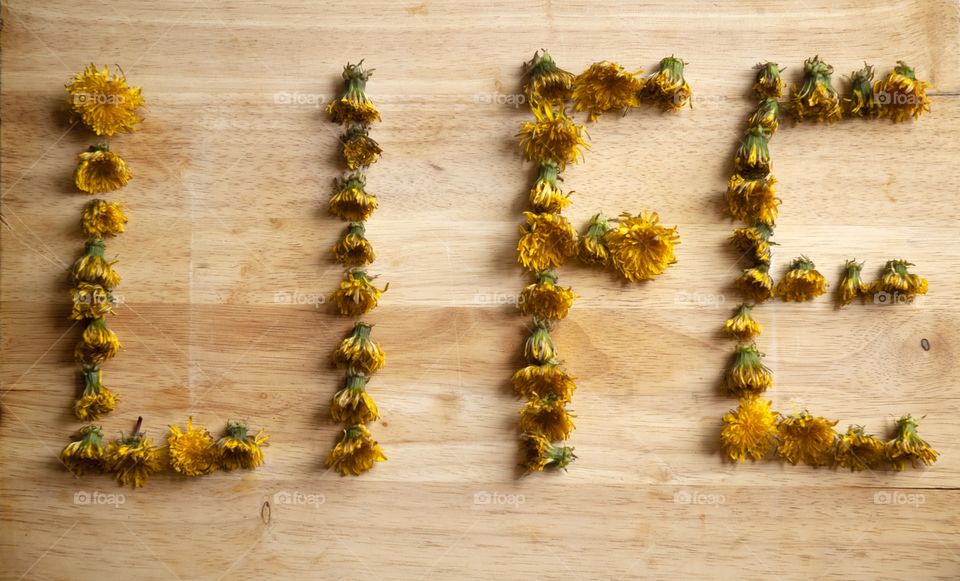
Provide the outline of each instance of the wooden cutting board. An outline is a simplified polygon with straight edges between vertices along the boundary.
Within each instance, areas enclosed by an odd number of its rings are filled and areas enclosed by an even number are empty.
[[[4,579],[433,578],[957,578],[960,573],[960,444],[957,352],[960,149],[960,9],[955,1],[669,2],[354,2],[82,2],[9,0],[2,8],[2,374],[0,409],[0,557]],[[845,258],[865,259],[870,275],[888,258],[908,258],[930,281],[930,294],[915,306],[854,306],[837,311],[828,296],[806,304],[770,303],[755,312],[767,330],[759,342],[776,377],[771,397],[782,412],[804,410],[885,433],[901,413],[925,416],[920,431],[943,455],[929,470],[867,474],[764,463],[728,466],[716,452],[721,415],[736,403],[718,392],[718,380],[734,346],[718,332],[738,301],[730,285],[742,265],[725,242],[735,224],[722,215],[722,197],[737,140],[750,106],[751,66],[764,59],[781,63],[791,84],[814,53],[836,66],[836,82],[868,60],[884,73],[902,58],[935,85],[932,113],[916,123],[844,122],[831,126],[785,126],[773,140],[772,153],[782,201],[774,270],[779,276],[792,256],[808,254],[835,287]],[[532,168],[519,160],[514,135],[529,113],[517,99],[520,63],[547,47],[562,66],[576,72],[603,58],[648,71],[666,54],[685,58],[696,107],[670,116],[646,108],[589,125],[591,150],[564,178],[575,202],[567,213],[578,227],[596,212],[655,210],[680,232],[679,262],[653,283],[629,286],[583,266],[564,267],[560,278],[581,296],[555,336],[567,367],[577,376],[575,447],[579,458],[567,474],[521,476],[517,466],[517,402],[507,386],[526,330],[512,303],[526,279],[515,262],[515,242]],[[123,279],[115,327],[125,349],[105,367],[105,380],[123,399],[102,424],[112,438],[143,414],[147,431],[158,439],[189,416],[218,432],[228,419],[245,418],[272,434],[265,467],[252,473],[219,473],[196,481],[159,475],[140,490],[121,489],[107,476],[70,477],[55,457],[80,424],[70,413],[79,382],[71,355],[80,330],[70,322],[65,270],[82,249],[77,217],[86,197],[71,186],[75,155],[95,140],[60,114],[64,82],[87,63],[119,64],[148,100],[142,131],[112,139],[136,176],[119,195],[131,215],[127,233],[108,244]],[[323,208],[337,170],[337,130],[321,109],[338,88],[342,65],[363,58],[375,71],[367,90],[383,113],[373,133],[386,152],[367,178],[382,204],[367,230],[380,255],[374,269],[391,287],[371,319],[389,362],[368,386],[384,417],[372,429],[390,459],[361,478],[340,478],[322,464],[340,429],[327,418],[327,404],[341,377],[326,362],[350,324],[321,303],[341,276],[327,254],[342,228]]]

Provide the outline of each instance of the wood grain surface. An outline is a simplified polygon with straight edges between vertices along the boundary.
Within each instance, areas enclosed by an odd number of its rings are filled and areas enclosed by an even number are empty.
[[[960,118],[960,9],[954,0],[577,2],[280,2],[172,0],[162,3],[8,0],[2,8],[2,398],[0,402],[0,559],[3,579],[446,579],[719,578],[956,579],[960,574],[960,441],[958,381]],[[765,463],[730,466],[716,452],[721,415],[736,403],[718,392],[718,380],[734,346],[717,331],[738,300],[730,285],[741,264],[725,242],[733,226],[720,209],[734,149],[750,105],[751,66],[763,59],[781,63],[791,84],[814,53],[836,66],[837,79],[869,61],[885,72],[902,58],[933,84],[933,112],[917,123],[845,122],[828,127],[788,125],[773,139],[772,154],[783,200],[774,269],[777,276],[791,257],[807,253],[836,286],[843,260],[856,255],[871,273],[888,258],[909,258],[930,281],[930,294],[914,307],[854,306],[838,311],[827,296],[806,304],[769,303],[754,312],[767,329],[759,342],[775,375],[774,406],[788,412],[804,409],[885,433],[899,414],[925,415],[920,431],[943,455],[929,470],[862,474]],[[575,201],[568,214],[579,227],[595,212],[655,210],[680,232],[679,262],[653,283],[629,286],[582,266],[565,267],[560,275],[581,297],[554,336],[568,368],[578,377],[576,461],[567,473],[520,476],[515,423],[520,404],[507,388],[526,330],[512,303],[525,279],[515,261],[517,230],[533,168],[519,160],[514,135],[529,113],[517,100],[520,64],[540,48],[548,48],[562,66],[575,72],[602,58],[649,70],[666,54],[684,57],[696,107],[670,116],[646,108],[588,126],[592,150],[564,176]],[[69,408],[78,391],[65,270],[83,248],[77,220],[85,197],[71,186],[74,157],[95,139],[58,112],[68,77],[90,63],[119,64],[148,100],[142,131],[112,139],[136,175],[120,195],[131,215],[127,233],[107,245],[120,262],[122,307],[112,321],[125,349],[105,367],[106,384],[123,395],[117,410],[102,421],[108,436],[129,430],[139,414],[154,438],[189,416],[216,431],[230,418],[245,418],[272,434],[265,467],[252,473],[220,473],[194,480],[158,475],[141,490],[120,489],[108,476],[70,477],[55,457],[79,425]],[[384,117],[372,132],[386,152],[367,177],[382,204],[367,228],[380,256],[374,268],[392,286],[371,318],[389,359],[369,387],[384,416],[372,429],[390,459],[361,478],[341,478],[322,464],[340,429],[326,414],[340,376],[326,361],[350,325],[320,302],[341,276],[327,253],[343,227],[323,210],[337,167],[337,131],[321,110],[338,86],[342,65],[362,58],[376,71],[367,88]]]

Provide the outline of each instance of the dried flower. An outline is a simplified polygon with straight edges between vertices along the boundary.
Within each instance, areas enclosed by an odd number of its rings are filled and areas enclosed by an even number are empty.
[[[771,410],[772,401],[754,396],[747,396],[740,399],[738,407],[723,416],[720,437],[722,453],[733,462],[744,462],[748,459],[755,461],[763,459],[775,445],[776,441],[778,412]]]
[[[773,296],[773,281],[768,272],[770,266],[764,262],[754,267],[744,269],[742,274],[735,281],[735,287],[739,290],[750,300],[756,303],[765,301]]]
[[[129,87],[122,72],[111,75],[107,66],[100,69],[92,64],[76,75],[65,88],[70,95],[68,106],[72,115],[71,123],[78,120],[98,135],[110,135],[133,131],[142,119],[137,117],[136,110],[144,104],[141,87]]]
[[[550,396],[569,401],[576,387],[574,378],[561,368],[554,359],[542,365],[530,365],[523,368],[514,373],[511,379],[511,383],[519,396],[531,399],[536,396],[543,398]]]
[[[112,265],[116,263],[108,261],[104,258],[105,245],[102,239],[92,239],[87,241],[84,255],[77,259],[70,270],[70,281],[76,284],[81,282],[98,285],[108,290],[118,285],[121,277],[113,270]]]
[[[915,467],[922,465],[931,465],[936,462],[939,453],[929,446],[927,442],[920,438],[917,432],[919,422],[909,414],[898,419],[895,431],[894,439],[889,442],[888,453],[894,467],[898,471],[903,470],[909,461]]]
[[[771,170],[771,165],[769,151],[769,143],[770,133],[762,126],[751,126],[745,131],[743,139],[735,157],[735,167],[740,174],[752,177],[760,177],[768,175]]]
[[[834,427],[838,421],[831,421],[821,417],[813,417],[805,410],[796,416],[792,415],[781,419],[778,428],[778,437],[777,456],[795,465],[802,462],[811,466],[820,466],[829,464],[833,459],[835,443],[837,436]]]
[[[331,121],[345,125],[352,124],[368,125],[374,121],[380,121],[380,115],[373,103],[365,94],[366,83],[372,74],[373,70],[365,70],[362,66],[363,60],[355,65],[348,63],[344,68],[342,76],[344,80],[345,88],[339,99],[330,102],[326,109]]]
[[[872,435],[866,434],[864,427],[851,425],[845,434],[837,438],[834,454],[834,461],[836,465],[855,471],[861,471],[867,469],[875,469],[880,467],[887,461],[887,443]]]
[[[245,421],[228,421],[226,429],[226,435],[220,438],[216,444],[216,451],[220,467],[226,470],[247,469],[253,469],[263,464],[264,456],[261,448],[268,446],[269,435],[265,435],[262,427],[255,436],[248,434],[248,428]]]
[[[109,445],[107,449],[104,464],[107,470],[116,474],[117,481],[124,486],[129,484],[136,488],[142,487],[150,475],[162,469],[162,463],[161,450],[153,445],[153,441],[146,439],[139,429],[142,423],[142,418],[138,418],[133,434],[128,437],[122,437]]]
[[[341,342],[334,351],[332,355],[333,364],[338,367],[352,369],[370,375],[382,368],[385,362],[385,354],[379,343],[373,342],[370,338],[372,324],[357,321],[350,335]]]
[[[102,318],[109,314],[113,314],[113,308],[116,302],[110,291],[99,285],[79,282],[71,290],[73,307],[70,319],[78,320]]]
[[[343,476],[350,474],[356,476],[368,471],[378,462],[387,460],[378,443],[374,440],[366,427],[361,424],[357,424],[344,429],[342,438],[330,453],[326,461],[326,465],[336,470]]]
[[[352,424],[361,424],[376,421],[379,417],[378,409],[374,401],[364,389],[369,379],[367,375],[351,372],[347,375],[345,387],[336,392],[332,399],[330,410],[332,419],[337,422]]]
[[[551,160],[545,160],[540,163],[539,176],[534,186],[529,193],[529,204],[536,213],[559,213],[571,203],[568,195],[564,194],[557,182],[561,179],[558,176],[559,169],[556,163]]]
[[[341,153],[349,170],[353,171],[371,165],[377,161],[382,153],[382,150],[377,142],[369,136],[368,128],[364,125],[351,125],[344,134],[340,136],[341,146]]]
[[[544,365],[557,359],[558,354],[549,332],[551,323],[549,320],[534,318],[534,328],[531,334],[527,339],[524,346],[524,354],[525,358],[530,365]]]
[[[566,259],[576,254],[578,233],[566,217],[555,213],[543,213],[523,212],[526,219],[526,225],[520,228],[521,236],[517,244],[518,261],[524,268],[532,272],[539,272],[547,269],[560,267]]]
[[[870,293],[871,287],[861,278],[861,272],[864,262],[858,262],[854,259],[850,259],[845,262],[844,269],[844,274],[839,287],[839,304],[842,306],[848,304],[857,298],[865,299]]]
[[[541,435],[550,441],[566,440],[575,427],[571,418],[573,417],[566,409],[567,402],[555,396],[548,396],[544,398],[534,397],[521,409],[519,425],[522,432]]]
[[[102,471],[105,452],[101,442],[103,434],[100,427],[89,425],[81,428],[79,432],[80,439],[73,441],[63,448],[59,456],[61,461],[68,470],[77,476],[81,476],[88,472]]]
[[[843,99],[846,111],[849,115],[870,118],[879,117],[881,108],[878,98],[873,94],[874,76],[873,67],[864,63],[864,67],[851,75],[851,89],[850,96]]]
[[[804,302],[819,296],[826,292],[828,284],[824,276],[815,269],[815,264],[803,255],[792,261],[790,268],[779,282],[776,289],[776,295],[786,301]]]
[[[619,65],[606,61],[593,64],[575,78],[572,98],[575,103],[576,111],[589,111],[589,121],[595,121],[604,112],[618,110],[625,113],[628,108],[639,106],[639,95],[645,85],[639,76],[643,71],[628,72]]]
[[[679,111],[684,106],[691,103],[692,90],[684,77],[684,69],[685,63],[681,59],[671,56],[661,59],[658,67],[658,71],[647,78],[644,85],[643,92],[646,97],[659,104],[663,110]]]
[[[97,365],[82,365],[82,373],[85,385],[80,399],[75,402],[74,409],[76,417],[82,421],[92,421],[114,410],[119,397],[102,384],[102,372]]]
[[[729,179],[726,195],[727,204],[731,215],[735,218],[749,222],[761,222],[772,226],[778,216],[779,200],[776,196],[775,186],[776,180],[772,174],[752,177],[742,175],[738,172]]]
[[[389,283],[382,289],[377,288],[371,281],[375,278],[369,275],[363,270],[354,268],[345,271],[344,278],[340,283],[339,288],[332,294],[331,299],[341,315],[354,317],[362,315],[375,308],[382,294],[388,290]]]
[[[328,202],[328,210],[330,214],[346,221],[365,221],[370,217],[378,205],[377,197],[365,192],[365,177],[362,173],[356,172],[336,181],[335,186],[336,190]]]
[[[524,63],[524,92],[532,107],[540,104],[557,105],[562,106],[573,94],[574,75],[558,67],[550,54],[544,50],[541,54],[538,50],[529,62]]]
[[[680,242],[676,227],[668,228],[659,224],[659,215],[654,212],[643,211],[639,216],[633,216],[628,213],[621,214],[617,226],[605,233],[604,240],[610,252],[610,261],[614,269],[627,281],[650,280],[664,271],[667,267],[676,262],[674,247]]]
[[[765,391],[772,386],[772,372],[760,361],[763,356],[754,345],[738,345],[735,351],[732,365],[727,371],[724,382],[724,386],[729,393],[738,396],[756,395]]]
[[[95,198],[87,202],[82,209],[81,218],[81,228],[85,237],[99,239],[109,236],[115,236],[124,232],[124,227],[128,220],[127,216],[122,212],[122,204],[118,202],[110,202]]]
[[[840,97],[832,85],[831,76],[834,68],[822,61],[818,56],[807,59],[804,63],[803,82],[799,89],[795,89],[792,99],[792,113],[799,122],[810,117],[819,122],[825,121],[832,122],[841,119],[843,111],[840,102]]]
[[[337,262],[349,266],[362,266],[374,262],[376,255],[371,243],[365,238],[365,227],[363,223],[354,221],[348,224],[347,230],[342,239],[333,246],[332,251]]]
[[[881,117],[888,118],[895,122],[905,121],[911,118],[918,118],[924,113],[930,111],[930,100],[925,91],[931,87],[929,83],[916,79],[914,69],[902,61],[898,61],[898,65],[894,69],[886,78],[876,81],[873,88],[874,96],[878,102]]]
[[[723,328],[724,332],[733,337],[741,341],[749,340],[758,336],[762,333],[763,327],[752,318],[751,314],[752,306],[747,304],[740,304],[734,317],[726,321]]]
[[[550,105],[539,105],[531,107],[536,121],[522,123],[518,135],[521,152],[530,162],[541,163],[550,159],[562,171],[568,163],[577,163],[582,156],[582,149],[589,148],[584,138],[585,132],[584,127],[575,123],[573,119],[568,116],[563,109],[555,110]]]
[[[904,260],[891,260],[886,262],[881,278],[873,284],[872,289],[874,293],[874,302],[879,304],[884,303],[894,304],[912,301],[916,296],[926,294],[928,290],[928,280],[915,274],[909,273],[908,267],[915,265]]]
[[[580,237],[578,257],[587,264],[600,265],[604,266],[608,264],[610,259],[610,253],[605,238],[610,229],[609,223],[607,219],[604,215],[598,213],[593,216],[588,224],[587,231]]]
[[[211,435],[205,427],[193,427],[192,418],[189,416],[186,430],[181,430],[179,426],[170,425],[170,433],[167,440],[171,468],[178,473],[191,477],[210,474],[219,468],[217,448]]]
[[[75,185],[79,190],[91,194],[103,193],[118,190],[129,182],[132,177],[132,172],[120,156],[110,151],[107,143],[101,142],[78,154],[78,164],[74,176]]]
[[[75,349],[75,358],[78,363],[90,365],[97,364],[112,358],[119,352],[121,346],[115,333],[107,327],[103,318],[90,319]]]
[[[771,224],[762,222],[756,222],[753,226],[735,229],[733,234],[730,239],[730,244],[736,249],[756,262],[765,263],[769,263],[771,259],[771,245],[776,243],[769,241],[773,233],[773,228]]]
[[[531,315],[544,319],[560,320],[565,318],[577,295],[569,288],[564,288],[557,285],[557,276],[555,272],[548,270],[544,270],[537,274],[535,283],[527,286],[521,291],[517,305],[520,312],[525,315]]]
[[[529,471],[541,472],[548,468],[565,469],[575,459],[574,448],[565,446],[555,446],[543,436],[538,434],[521,434],[521,448],[524,459],[521,465]]]
[[[781,78],[781,70],[777,64],[772,62],[758,63],[754,68],[757,70],[756,81],[753,87],[754,92],[761,98],[780,98],[783,93],[784,84]]]
[[[772,136],[779,127],[779,122],[781,117],[782,107],[778,100],[772,97],[768,97],[760,101],[756,110],[752,113],[748,119],[748,125],[752,127],[759,127],[763,129],[768,136]]]

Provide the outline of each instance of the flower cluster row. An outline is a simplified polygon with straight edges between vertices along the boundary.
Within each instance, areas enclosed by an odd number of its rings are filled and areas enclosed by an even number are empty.
[[[366,192],[365,170],[379,159],[382,151],[378,143],[369,136],[370,124],[380,120],[380,113],[364,92],[372,71],[363,68],[362,61],[356,64],[347,64],[343,70],[344,89],[339,98],[331,101],[326,110],[331,120],[343,126],[345,131],[340,137],[340,154],[349,173],[336,181],[334,192],[328,203],[328,213],[348,223],[344,234],[331,250],[336,262],[346,267],[343,279],[331,298],[340,315],[358,317],[374,309],[385,289],[376,288],[365,267],[375,261],[376,254],[366,235],[365,223],[378,206],[377,197]],[[332,420],[345,425],[340,439],[326,459],[327,465],[343,475],[359,475],[371,469],[377,462],[385,461],[386,457],[366,426],[380,418],[378,408],[366,389],[370,377],[385,365],[385,354],[381,346],[370,339],[372,325],[358,320],[349,336],[340,343],[331,355],[334,365],[345,370],[344,385],[332,398],[330,409]]]

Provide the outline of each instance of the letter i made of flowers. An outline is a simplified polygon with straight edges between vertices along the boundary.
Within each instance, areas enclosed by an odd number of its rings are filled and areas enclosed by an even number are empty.
[[[357,476],[369,470],[377,463],[387,459],[366,425],[379,420],[378,408],[366,389],[371,376],[384,366],[385,352],[371,337],[373,325],[358,319],[377,307],[379,299],[389,285],[379,289],[367,268],[375,261],[376,255],[370,242],[366,237],[366,222],[378,206],[378,198],[366,191],[366,171],[380,156],[381,148],[369,134],[372,123],[380,120],[380,114],[365,92],[367,82],[373,71],[364,68],[362,59],[358,64],[347,64],[343,71],[343,91],[325,108],[331,120],[343,127],[339,147],[345,170],[344,175],[335,181],[334,190],[328,204],[329,213],[345,222],[342,237],[331,249],[335,261],[344,267],[343,278],[330,300],[339,314],[355,320],[353,328],[332,353],[333,366],[344,370],[343,385],[333,396],[330,406],[331,418],[344,426],[338,441],[327,457],[326,464],[341,474]]]

